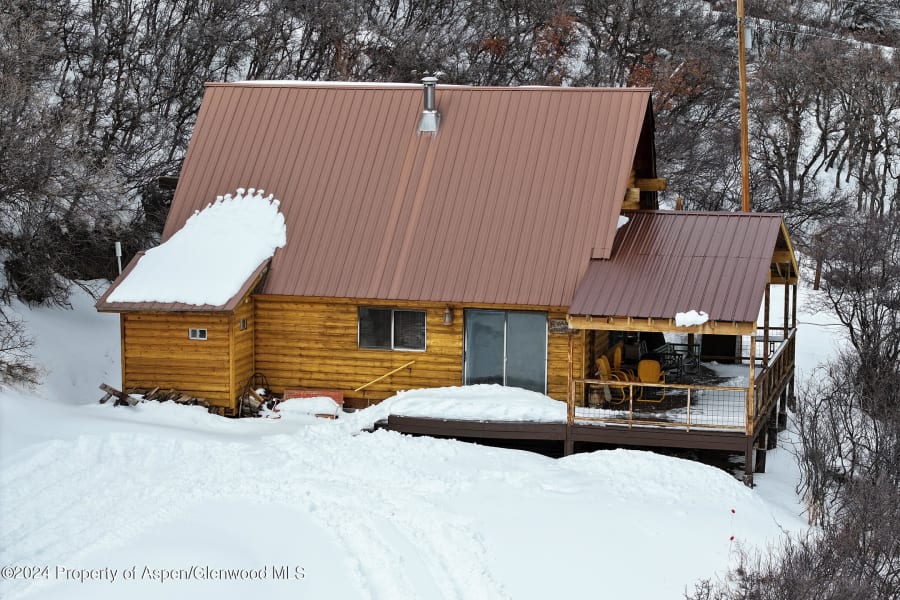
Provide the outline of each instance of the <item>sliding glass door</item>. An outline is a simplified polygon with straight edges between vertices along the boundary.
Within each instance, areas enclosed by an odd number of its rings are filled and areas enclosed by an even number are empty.
[[[518,311],[467,309],[464,314],[465,322],[465,385],[493,383],[524,388],[542,393],[546,392],[547,313]]]

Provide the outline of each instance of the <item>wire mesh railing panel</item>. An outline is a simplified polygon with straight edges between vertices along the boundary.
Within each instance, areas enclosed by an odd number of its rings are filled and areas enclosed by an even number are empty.
[[[617,423],[633,426],[658,426],[663,427],[724,429],[745,431],[747,424],[747,387],[729,387],[653,384],[630,382],[594,380],[578,380],[587,387],[585,406],[575,406],[575,420]]]

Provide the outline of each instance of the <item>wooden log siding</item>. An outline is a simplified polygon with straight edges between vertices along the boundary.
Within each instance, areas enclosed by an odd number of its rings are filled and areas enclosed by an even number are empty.
[[[232,388],[234,397],[238,398],[242,393],[248,381],[255,371],[254,364],[254,318],[253,297],[248,297],[235,309],[231,322],[233,337],[232,368],[233,378]],[[246,319],[247,328],[242,330],[240,326],[242,319]]]
[[[463,375],[463,308],[495,308],[515,310],[542,310],[548,312],[548,318],[565,318],[565,309],[548,310],[544,307],[453,305],[453,324],[444,326],[443,315],[448,304],[401,301],[378,301],[324,298],[298,298],[258,295],[254,297],[255,370],[266,375],[271,387],[279,394],[285,387],[301,387],[352,390],[412,360],[417,361],[412,366],[368,387],[364,391],[347,396],[379,401],[403,389],[462,385]],[[425,352],[363,349],[358,348],[358,306],[374,306],[426,311],[426,348]],[[567,336],[563,334],[548,334],[548,395],[565,401],[567,384]]]
[[[234,401],[230,388],[230,333],[231,315],[227,313],[202,313],[163,312],[157,313],[121,313],[120,323],[123,346],[122,351],[123,388],[128,389],[135,387],[168,389],[173,388],[188,394],[207,399],[212,405],[230,407]],[[189,328],[207,328],[207,340],[192,340],[187,337]]]

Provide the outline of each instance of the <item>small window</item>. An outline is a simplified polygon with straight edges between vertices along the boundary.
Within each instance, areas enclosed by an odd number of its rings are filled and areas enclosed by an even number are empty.
[[[198,340],[207,340],[207,329],[203,328],[189,328],[189,339]]]
[[[239,329],[242,331],[247,329],[248,327],[248,322],[246,318],[241,318],[239,324]]]
[[[426,347],[426,312],[422,311],[381,308],[359,307],[359,347],[369,349],[424,351]]]

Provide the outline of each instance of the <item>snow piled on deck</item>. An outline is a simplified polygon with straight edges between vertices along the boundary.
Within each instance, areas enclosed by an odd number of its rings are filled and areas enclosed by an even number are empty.
[[[107,298],[107,302],[178,302],[193,305],[223,306],[237,293],[256,269],[286,243],[286,230],[284,216],[279,210],[279,203],[271,194],[264,196],[264,190],[238,188],[236,195],[220,196],[203,210],[195,212],[180,230],[158,247],[148,250],[129,274]]]
[[[562,423],[566,422],[566,403],[533,391],[493,384],[482,384],[460,387],[448,387],[410,390],[402,392],[362,412],[359,416],[361,425],[365,426],[393,415],[411,417],[457,420]]]

